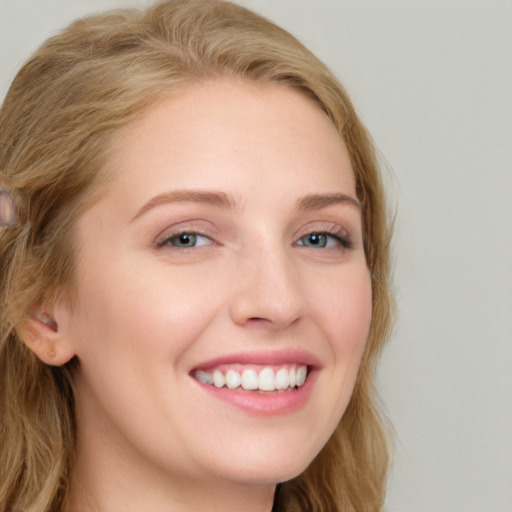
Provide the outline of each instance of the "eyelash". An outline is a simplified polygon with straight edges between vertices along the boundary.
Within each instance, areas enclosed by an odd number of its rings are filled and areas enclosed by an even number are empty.
[[[163,248],[169,246],[179,250],[191,250],[204,245],[214,245],[215,243],[214,239],[208,233],[198,230],[190,229],[192,230],[181,230],[177,232],[168,234],[156,241],[156,246],[159,248]],[[343,249],[353,249],[353,244],[345,231],[336,227],[331,230],[313,230],[301,236],[295,244],[301,247],[312,248],[304,244],[302,241],[308,237],[317,236],[324,236],[335,241],[335,243]],[[203,237],[209,239],[211,243],[205,244],[195,245],[191,247],[180,247],[172,243],[173,240],[177,240],[182,235],[187,235],[191,237]],[[324,247],[317,247],[313,249],[335,249],[340,247],[330,247],[327,245]]]
[[[350,249],[354,247],[348,236],[333,232],[325,231],[312,231],[300,237],[299,242],[307,238],[307,237],[318,236],[324,236],[328,238],[333,239],[341,248],[346,249]],[[331,247],[325,246],[327,247],[319,247],[326,250],[328,248],[333,249],[336,247]],[[297,242],[298,245],[308,247],[303,244],[300,244]]]
[[[181,250],[189,250],[194,249],[198,246],[188,247],[182,247],[176,246],[172,244],[172,240],[176,240],[181,236],[185,235],[208,238],[211,242],[211,244],[201,244],[204,245],[210,245],[215,244],[214,240],[208,233],[197,230],[192,229],[190,230],[181,230],[177,232],[167,234],[163,237],[161,239],[157,239],[156,244],[157,248],[162,248],[168,246]]]

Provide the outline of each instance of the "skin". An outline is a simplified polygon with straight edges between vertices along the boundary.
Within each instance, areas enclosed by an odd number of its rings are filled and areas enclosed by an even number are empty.
[[[81,364],[76,380],[78,449],[70,496],[64,510],[115,512],[218,510],[271,511],[275,485],[302,472],[328,440],[349,402],[368,332],[371,315],[371,283],[363,249],[360,210],[352,200],[298,209],[299,200],[310,194],[343,194],[355,198],[355,183],[346,148],[329,119],[312,100],[285,86],[262,86],[220,79],[190,86],[157,103],[118,135],[108,166],[113,178],[106,194],[78,220],[76,231],[80,248],[78,279],[78,307],[55,306],[53,314],[59,329],[55,358],[77,356]],[[286,351],[290,349],[307,350],[317,361],[314,383],[307,403],[292,412],[261,416],[216,398],[199,386],[190,372],[208,360],[235,353]],[[175,247],[177,232],[202,233],[195,248]],[[229,197],[230,205],[195,197],[190,190],[222,192]],[[143,207],[155,197],[180,190],[180,200]],[[327,233],[327,247],[310,246],[310,233]],[[351,238],[347,248],[336,237]]]

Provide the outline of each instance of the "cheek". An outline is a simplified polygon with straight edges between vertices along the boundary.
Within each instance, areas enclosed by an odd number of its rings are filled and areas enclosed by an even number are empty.
[[[146,360],[150,355],[166,360],[167,364],[199,336],[202,331],[216,314],[215,304],[212,300],[211,277],[210,282],[198,276],[193,277],[184,273],[163,271],[156,273],[139,264],[139,266],[129,265],[129,271],[123,272],[122,268],[110,269],[87,276],[82,287],[85,292],[80,299],[81,304],[80,317],[82,348],[85,352],[92,350],[94,344],[97,351],[104,353],[112,351],[118,352],[117,356],[137,358],[143,356]],[[134,273],[133,268],[142,269]]]
[[[312,298],[312,305],[316,310],[319,321],[329,342],[335,357],[347,361],[347,356],[352,354],[355,359],[359,358],[362,354],[369,330],[372,314],[372,301],[371,278],[365,265],[349,269],[325,283],[324,289],[317,289],[317,293]]]
[[[325,379],[326,386],[331,392],[329,400],[332,400],[332,407],[328,422],[332,429],[338,424],[349,402],[357,377],[368,335],[372,316],[372,299],[371,278],[365,265],[354,267],[326,284],[324,292],[313,298],[317,305],[317,312],[318,324],[323,332],[323,336],[327,341],[328,358],[331,362],[322,378]]]
[[[188,381],[187,353],[211,322],[216,313],[210,288],[206,288],[201,282],[174,275],[170,278],[165,271],[158,275],[147,268],[136,273],[116,272],[111,268],[96,273],[83,282],[79,317],[77,317],[75,334],[79,342],[77,353],[80,364],[79,394],[82,408],[90,416],[84,420],[89,426],[94,423],[113,425],[125,432],[127,438],[143,443],[139,433],[144,432],[151,438],[162,434],[158,430],[163,424],[156,419],[163,419],[166,426],[178,423],[173,411],[187,410],[186,396]]]

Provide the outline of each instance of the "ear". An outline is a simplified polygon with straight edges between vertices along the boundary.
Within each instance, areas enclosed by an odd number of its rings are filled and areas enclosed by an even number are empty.
[[[71,339],[66,334],[66,329],[67,321],[65,309],[58,307],[52,310],[43,307],[36,308],[29,313],[23,325],[17,331],[18,335],[28,348],[32,350],[40,360],[49,365],[55,366],[59,366],[63,365],[73,358],[75,354]]]

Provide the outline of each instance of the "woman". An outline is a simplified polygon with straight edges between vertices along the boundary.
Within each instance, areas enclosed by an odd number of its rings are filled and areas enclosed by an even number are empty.
[[[383,504],[388,456],[386,438],[377,410],[373,379],[375,363],[389,329],[391,308],[388,278],[388,229],[383,192],[370,140],[342,87],[323,64],[289,34],[243,8],[225,1],[168,1],[143,11],[121,11],[79,20],[43,45],[15,78],[0,113],[0,185],[15,202],[20,220],[1,234],[0,257],[2,286],[0,378],[2,421],[0,509],[7,511],[112,511],[116,510],[377,511]]]

